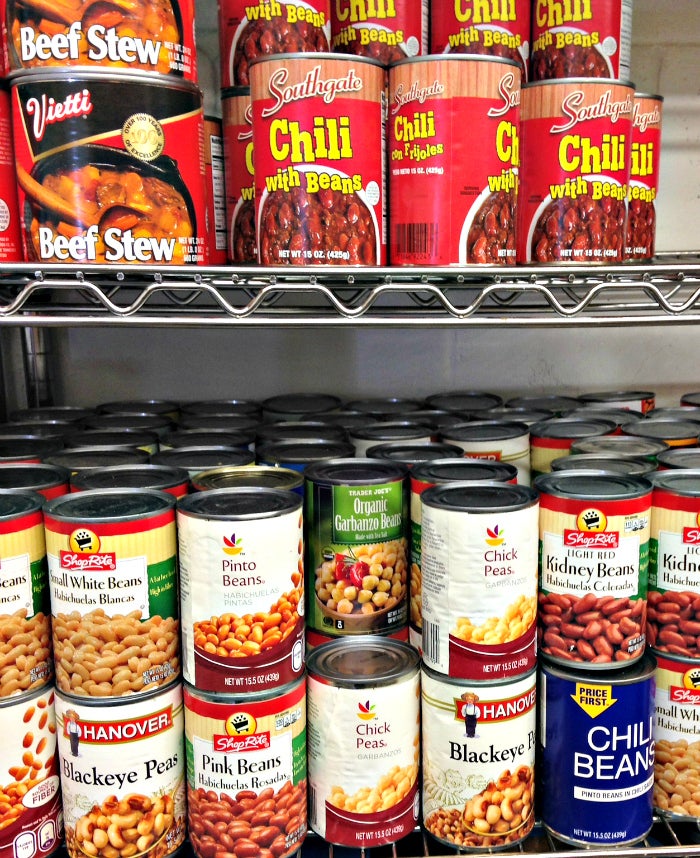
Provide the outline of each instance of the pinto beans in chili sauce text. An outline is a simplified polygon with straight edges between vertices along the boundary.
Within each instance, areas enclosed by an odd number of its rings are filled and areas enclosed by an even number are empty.
[[[427,54],[429,18],[429,0],[358,0],[331,0],[331,49],[335,52],[352,54],[370,57],[388,66],[408,57]]]

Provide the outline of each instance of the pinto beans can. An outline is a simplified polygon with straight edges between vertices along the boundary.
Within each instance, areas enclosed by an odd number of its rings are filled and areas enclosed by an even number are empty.
[[[389,113],[388,146],[390,202],[390,260],[393,265],[514,264],[516,257],[516,211],[519,169],[519,129],[521,73],[518,64],[500,59],[453,54],[409,60],[394,65],[389,72]]]
[[[331,51],[353,54],[369,57],[389,66],[403,59],[428,53],[429,0],[358,0],[331,0]]]
[[[518,263],[617,263],[624,259],[626,211],[630,165],[634,87],[622,81],[579,78],[526,84],[522,92],[521,117],[522,140],[521,155],[524,168],[521,176],[518,233]]]
[[[257,248],[255,222],[255,195],[253,151],[252,110],[249,86],[229,89],[222,91],[223,135],[225,173],[227,236],[227,249],[228,261],[232,264],[254,263],[257,259]]]
[[[386,258],[384,141],[386,100],[385,69],[378,63],[366,58],[329,54],[279,55],[261,60],[251,65],[251,95],[253,110],[254,163],[258,260],[262,265],[385,265]]]
[[[655,252],[656,222],[656,203],[659,185],[663,96],[635,92],[628,200],[627,238],[624,257],[629,260],[651,260]]]
[[[646,605],[652,484],[644,477],[581,471],[561,471],[537,477],[533,485],[540,494],[540,568],[538,627],[543,657],[553,662],[601,670],[616,669],[643,656],[646,642]]]
[[[12,80],[14,138],[24,252],[29,262],[201,264],[208,262],[206,221],[202,94],[193,83],[175,83],[164,77],[124,72],[118,76],[78,69],[74,71],[42,70],[23,72]]]

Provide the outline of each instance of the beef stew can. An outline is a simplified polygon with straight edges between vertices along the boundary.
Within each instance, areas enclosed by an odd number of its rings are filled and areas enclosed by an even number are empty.
[[[12,139],[11,102],[9,89],[3,80],[0,86],[0,228],[0,262],[23,262],[23,254],[20,225],[18,194],[14,158],[14,145]]]
[[[227,261],[227,240],[223,137],[223,121],[217,116],[204,116],[204,151],[206,187],[206,211],[207,233],[209,240],[209,265],[224,265]]]
[[[331,51],[364,56],[377,60],[387,67],[408,57],[428,54],[429,0],[359,0],[331,0]]]
[[[257,250],[255,220],[255,196],[253,152],[252,109],[249,87],[227,88],[222,93],[222,122],[224,151],[228,261],[232,264],[245,264],[257,262]]]

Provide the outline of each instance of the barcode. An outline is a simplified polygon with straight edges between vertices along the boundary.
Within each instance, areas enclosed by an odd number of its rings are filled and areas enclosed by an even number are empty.
[[[438,234],[438,223],[395,223],[394,228],[394,237],[395,253],[417,255],[432,256],[436,253]]]
[[[309,824],[313,827],[318,829],[323,822],[319,817],[317,802],[317,793],[315,788],[309,783],[307,787],[308,795],[308,806]]]
[[[440,664],[440,643],[439,624],[424,619],[422,633],[422,646],[423,656],[426,661]]]

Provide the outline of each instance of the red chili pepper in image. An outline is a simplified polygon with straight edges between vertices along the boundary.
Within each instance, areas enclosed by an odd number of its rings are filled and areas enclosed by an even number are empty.
[[[350,567],[348,571],[348,576],[353,586],[355,586],[358,590],[363,588],[363,578],[369,574],[370,568],[366,562],[357,560]]]

